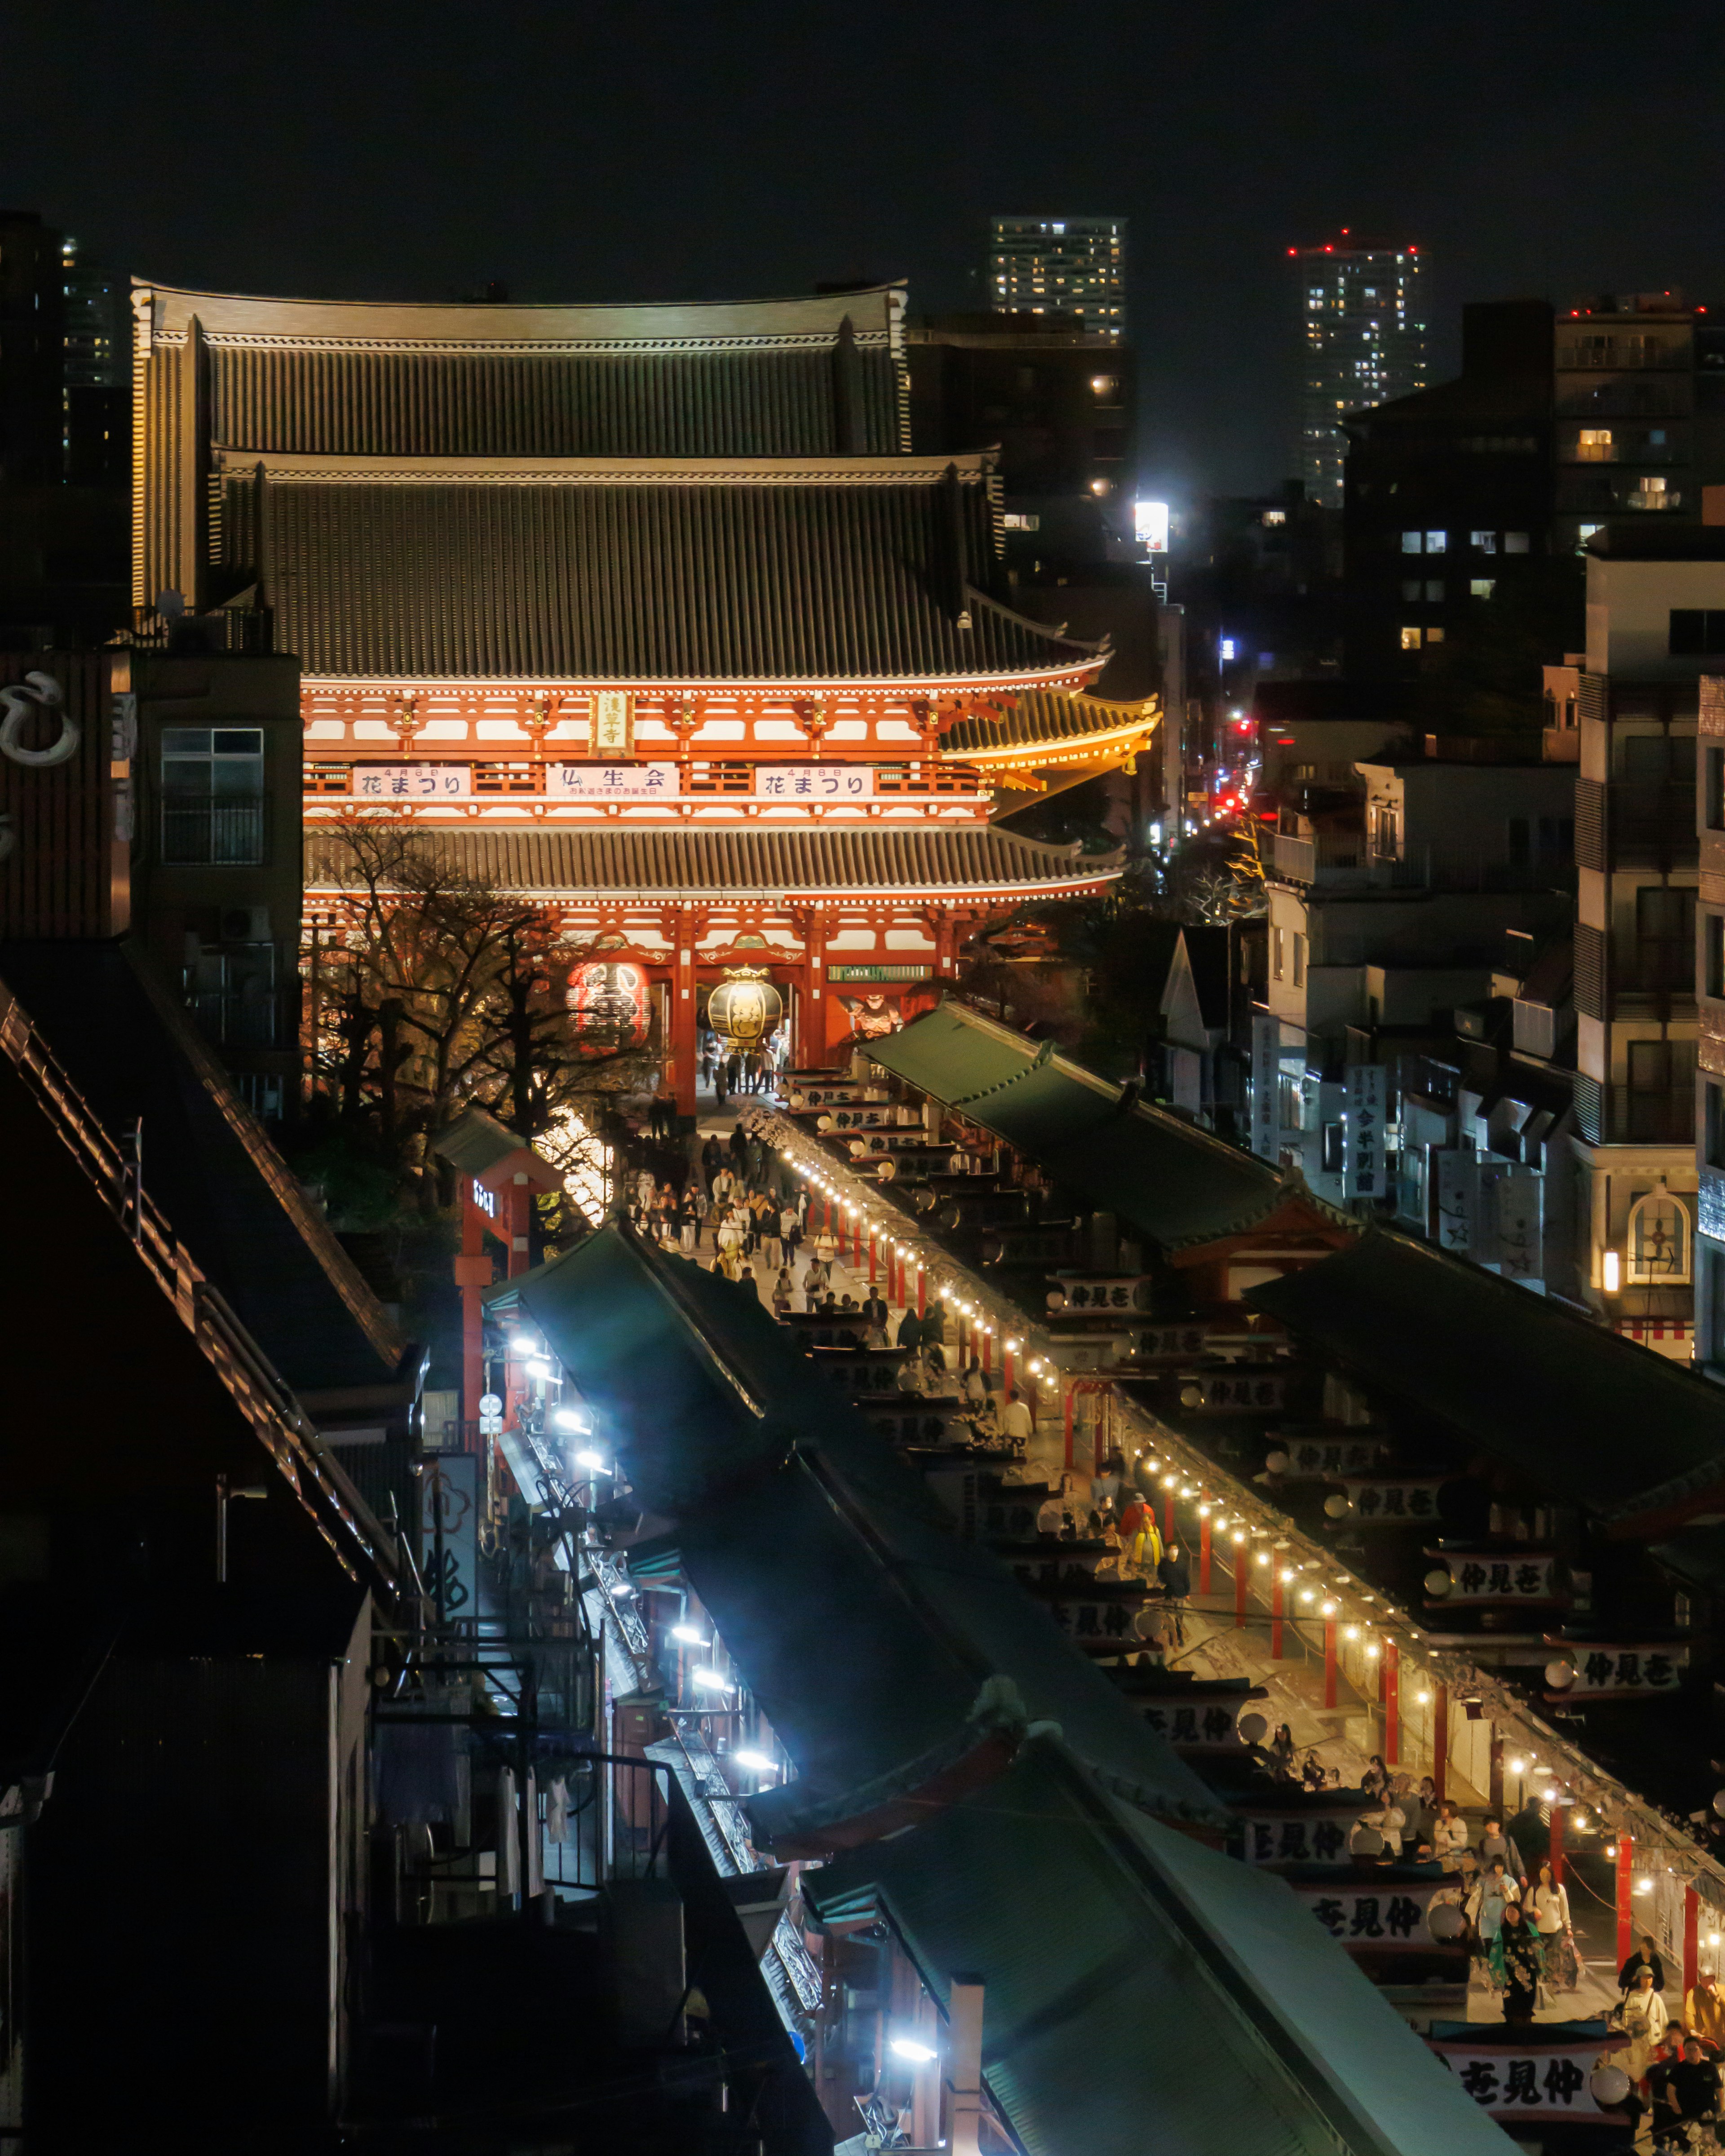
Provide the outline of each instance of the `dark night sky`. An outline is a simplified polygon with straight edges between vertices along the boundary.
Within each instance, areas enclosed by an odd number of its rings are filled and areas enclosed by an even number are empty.
[[[119,268],[189,285],[288,294],[443,298],[501,277],[517,300],[757,296],[804,290],[819,276],[907,274],[915,307],[974,304],[985,219],[992,211],[1122,212],[1132,220],[1134,337],[1142,357],[1151,483],[1243,489],[1272,484],[1287,467],[1296,357],[1286,247],[1345,226],[1397,233],[1425,249],[1438,373],[1452,370],[1464,299],[1667,286],[1725,299],[1720,126],[1725,10],[1707,0],[933,0],[618,4],[316,0],[194,6],[183,0],[14,0],[0,18],[9,206],[39,208]]]

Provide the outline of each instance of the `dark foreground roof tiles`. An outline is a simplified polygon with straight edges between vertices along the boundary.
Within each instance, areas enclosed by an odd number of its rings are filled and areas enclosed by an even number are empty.
[[[1236,1224],[1262,1216],[1278,1195],[1278,1173],[1266,1163],[1168,1112],[1126,1099],[1122,1089],[996,1021],[950,999],[896,1034],[870,1045],[870,1059],[994,1134],[1045,1168],[1056,1182],[1111,1212],[1164,1251],[1230,1232]]]
[[[297,653],[309,677],[520,679],[667,683],[991,680],[1018,682],[1099,669],[1102,647],[1064,637],[1013,612],[983,589],[995,573],[993,517],[982,459],[949,463],[885,459],[680,467],[671,464],[529,466],[457,472],[438,465],[337,468],[331,459],[228,464],[223,493],[223,557],[237,573],[261,578],[280,647]]]
[[[426,855],[448,872],[510,892],[557,896],[593,893],[664,898],[678,896],[888,896],[899,891],[1049,891],[1105,884],[1121,872],[1117,856],[1081,856],[1075,848],[1048,846],[983,824],[959,828],[727,829],[597,828],[426,831],[419,841]],[[347,853],[339,833],[314,824],[307,829],[305,873],[309,890],[338,889],[347,872]]]
[[[1547,1299],[1439,1250],[1391,1230],[1376,1229],[1331,1257],[1247,1291],[1245,1301],[1338,1358],[1358,1374],[1443,1419],[1486,1452],[1607,1517],[1635,1515],[1640,1498],[1674,1484],[1701,1488],[1725,1480],[1725,1394],[1697,1375]]]

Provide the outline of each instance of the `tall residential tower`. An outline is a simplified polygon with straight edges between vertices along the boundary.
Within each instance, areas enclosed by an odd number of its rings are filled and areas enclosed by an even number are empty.
[[[988,282],[990,305],[994,311],[1030,314],[1060,313],[1078,318],[1086,331],[1123,341],[1126,333],[1125,288],[1127,221],[1124,217],[995,217],[991,222]]]
[[[1410,394],[1426,385],[1426,327],[1419,299],[1421,260],[1416,247],[1355,239],[1345,228],[1335,244],[1288,250],[1301,269],[1300,305],[1305,346],[1301,411],[1300,471],[1310,499],[1340,507],[1347,442],[1343,426],[1343,415]]]

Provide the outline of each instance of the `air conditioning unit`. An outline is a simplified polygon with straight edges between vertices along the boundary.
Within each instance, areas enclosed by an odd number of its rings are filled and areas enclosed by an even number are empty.
[[[270,910],[267,906],[227,907],[222,914],[222,935],[224,942],[264,943],[270,940]]]

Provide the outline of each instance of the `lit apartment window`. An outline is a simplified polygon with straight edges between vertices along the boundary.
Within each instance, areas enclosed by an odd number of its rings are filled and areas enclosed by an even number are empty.
[[[1002,520],[1004,529],[1027,531],[1036,531],[1040,527],[1040,515],[1024,512],[1004,512]]]
[[[1497,533],[1493,531],[1474,531],[1470,533],[1470,545],[1475,551],[1486,554],[1494,554],[1497,551]]]
[[[258,865],[264,860],[264,737],[259,728],[167,726],[162,734],[161,765],[162,860],[173,864]]]
[[[1424,532],[1418,531],[1404,531],[1401,536],[1402,552],[1405,554],[1419,554],[1424,552]]]
[[[1425,534],[1425,551],[1429,554],[1442,553],[1447,550],[1447,534],[1445,531],[1428,531]]]
[[[1495,579],[1479,578],[1470,580],[1469,588],[1470,597],[1476,599],[1491,600],[1495,589]]]
[[[1610,461],[1613,451],[1613,434],[1610,429],[1579,429],[1577,453],[1578,459],[1584,461]]]
[[[1276,927],[1271,931],[1272,959],[1272,976],[1278,982],[1284,978],[1286,932],[1281,927]]]
[[[1421,629],[1416,625],[1402,625],[1399,633],[1400,648],[1405,651],[1420,649],[1423,639]]]
[[[1285,526],[1286,521],[1286,512],[1280,509],[1267,509],[1263,512],[1261,521],[1264,526],[1271,527]]]
[[[1307,948],[1307,937],[1296,930],[1292,937],[1292,984],[1296,988],[1303,986],[1305,982]]]
[[[1725,1000],[1725,916],[1710,913],[1702,919],[1702,971],[1704,995],[1712,1000]]]
[[[1431,626],[1425,630],[1425,642],[1429,645],[1442,643],[1445,639],[1445,631],[1442,626]]]

